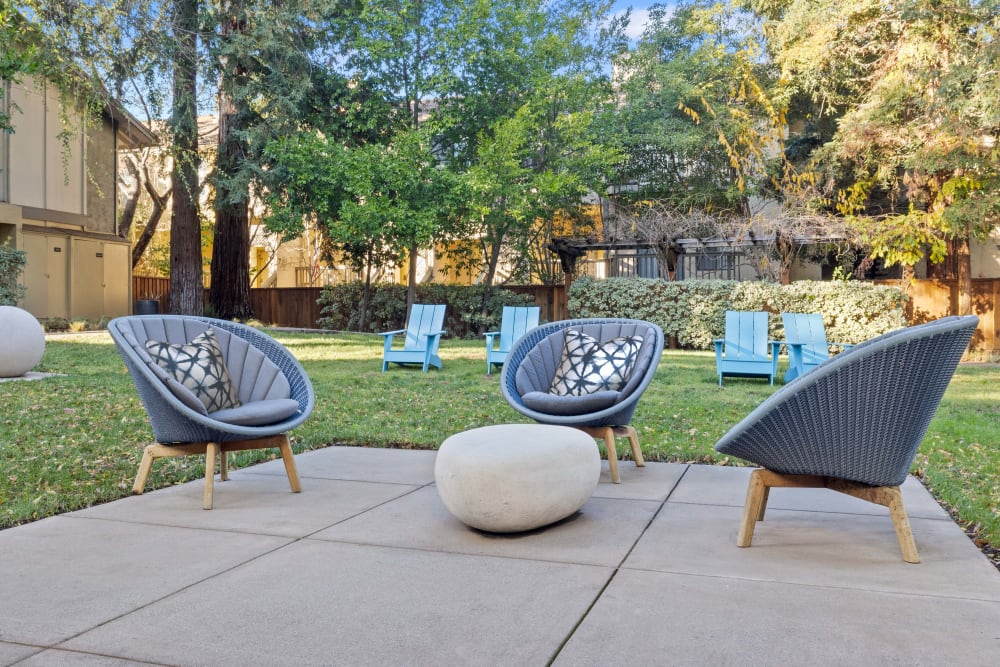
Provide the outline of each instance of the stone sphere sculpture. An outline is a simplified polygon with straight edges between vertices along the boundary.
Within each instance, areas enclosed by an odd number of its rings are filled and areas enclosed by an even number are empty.
[[[3,341],[0,345],[0,377],[19,377],[31,370],[41,360],[45,347],[45,337],[43,328],[36,318],[25,310],[11,306],[0,306],[0,335]]]

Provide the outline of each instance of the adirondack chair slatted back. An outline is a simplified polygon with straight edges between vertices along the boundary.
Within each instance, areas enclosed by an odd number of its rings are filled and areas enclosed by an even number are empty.
[[[441,337],[444,333],[443,328],[445,317],[446,305],[413,304],[405,329],[380,333],[384,338],[382,371],[387,371],[389,363],[404,364],[420,364],[425,373],[430,365],[442,369],[442,362],[437,353]],[[392,349],[393,337],[397,335],[405,335],[403,348]]]
[[[516,340],[523,336],[525,332],[538,326],[540,307],[522,307],[504,306],[502,312],[500,339],[499,347],[500,351],[509,351]]]
[[[725,348],[724,353],[727,361],[756,361],[767,357],[768,351],[768,312],[751,312],[727,311],[725,318]]]
[[[828,344],[821,313],[783,313],[782,318],[785,331],[786,342],[801,345],[802,362],[809,366],[817,365],[829,358]]]
[[[403,350],[424,350],[427,345],[428,334],[442,330],[445,316],[446,306],[442,304],[438,305],[412,304],[410,315],[407,325],[406,336]]]
[[[769,340],[768,312],[726,311],[725,316],[725,338],[714,340],[718,379],[721,387],[724,376],[749,377],[768,377],[772,385],[777,368],[777,357],[780,343]]]

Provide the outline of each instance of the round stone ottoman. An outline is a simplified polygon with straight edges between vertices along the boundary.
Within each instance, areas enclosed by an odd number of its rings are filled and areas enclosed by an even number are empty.
[[[20,377],[36,366],[43,355],[45,346],[45,336],[43,328],[37,319],[27,311],[13,306],[0,306],[0,329],[3,333],[4,342],[0,349],[0,377]]]
[[[446,439],[438,451],[435,466],[435,480],[438,493],[448,510],[463,523],[482,530],[501,533],[525,531],[552,523],[573,514],[589,499],[598,484],[601,468],[600,458],[593,438],[579,430],[562,426],[527,424],[511,424],[482,427],[456,434]]]

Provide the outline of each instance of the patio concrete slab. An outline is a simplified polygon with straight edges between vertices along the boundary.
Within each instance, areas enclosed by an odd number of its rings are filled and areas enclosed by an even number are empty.
[[[555,661],[555,665],[735,665],[935,665],[992,666],[1000,662],[1000,603],[947,599],[930,596],[892,594],[821,586],[799,586],[780,583],[626,570],[619,572]],[[614,619],[614,638],[609,640],[608,619]]]
[[[688,464],[650,462],[643,467],[638,467],[630,461],[619,461],[619,471],[622,482],[618,484],[611,483],[608,462],[602,458],[602,470],[598,486],[594,493],[594,497],[657,501],[662,502],[672,493],[680,480],[689,468]]]
[[[370,448],[341,446],[333,446],[304,453],[295,456],[300,477],[317,477],[327,479],[354,480],[411,485],[422,485],[434,482],[434,465],[437,451]],[[268,474],[285,477],[283,462],[276,460],[246,469],[256,474]]]
[[[304,540],[77,637],[60,647],[175,665],[363,665],[408,664],[545,665],[603,588],[612,571],[606,568],[504,558],[480,557]]]
[[[644,470],[622,463],[623,485],[601,484],[579,513],[553,526],[519,535],[497,536],[468,529],[447,513],[433,486],[433,452],[332,447],[298,456],[304,493],[291,494],[280,461],[234,472],[232,482],[218,483],[215,511],[201,510],[202,480],[0,532],[0,665],[159,665],[498,664],[735,664],[1000,664],[1000,574],[914,479],[903,486],[922,564],[905,564],[900,556],[891,521],[880,509],[828,491],[778,490],[749,550],[734,546],[749,469],[651,463]]]
[[[614,567],[619,565],[660,507],[658,502],[592,498],[576,513],[553,525],[532,531],[509,534],[489,533],[467,527],[451,515],[438,496],[436,487],[425,487],[413,493],[378,507],[373,510],[313,535],[317,539],[460,553],[599,565]]]
[[[996,580],[997,572],[954,523],[935,520],[910,519],[921,561],[918,565],[904,562],[889,517],[780,510],[769,510],[765,522],[758,523],[751,548],[739,548],[735,544],[743,509],[732,507],[667,503],[624,564],[626,568],[825,586],[1000,601],[1000,580]],[[993,578],[995,585],[983,588],[983,581]]]
[[[0,641],[0,665],[12,665],[42,650],[39,647]]]
[[[744,507],[748,480],[754,468],[704,465],[692,465],[670,497],[671,502]],[[827,489],[793,488],[772,488],[769,495],[768,508],[809,511],[851,513],[890,516],[887,508]],[[917,479],[911,476],[900,486],[905,507],[910,518],[940,519],[950,521],[950,517]]]
[[[282,476],[250,474],[246,471],[231,472],[228,482],[215,481],[213,509],[209,512],[202,508],[204,482],[200,481],[171,487],[72,513],[68,516],[95,518],[191,528],[241,532],[298,538],[305,536],[356,515],[392,499],[411,492],[419,487],[406,485],[320,479],[303,479],[303,493],[292,493],[282,467]]]
[[[147,662],[141,662],[95,654],[68,651],[52,649],[48,649],[34,655],[26,660],[17,663],[18,667],[147,667],[151,664]]]
[[[0,532],[0,640],[28,644],[49,645],[141,608],[157,600],[289,543],[283,538],[215,532],[59,516]]]

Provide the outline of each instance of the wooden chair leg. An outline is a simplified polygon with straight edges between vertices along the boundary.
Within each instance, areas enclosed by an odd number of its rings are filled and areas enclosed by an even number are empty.
[[[767,488],[764,483],[760,469],[752,472],[749,482],[743,515],[736,546],[747,547],[751,546],[755,526],[759,516],[763,514]]]
[[[639,467],[645,467],[644,459],[641,450],[637,433],[635,429],[629,425],[623,427],[624,433],[628,439],[630,444],[632,456],[636,466]]]
[[[615,436],[612,427],[602,427],[605,444],[609,465],[609,471],[612,483],[620,484],[621,481],[616,448]]]
[[[904,561],[908,563],[918,564],[920,560],[899,487],[891,487],[891,497],[888,506]]]
[[[279,446],[286,472],[292,492],[297,493],[301,492],[301,486],[296,465],[291,447],[287,437],[282,435],[283,440]]]
[[[828,488],[863,500],[888,507],[904,562],[916,564],[920,562],[899,486],[885,487],[873,487],[845,480],[831,479],[828,483]]]
[[[203,502],[203,508],[210,511],[213,507],[214,475],[215,473],[215,462],[220,448],[218,443],[209,442],[206,447],[205,470],[205,484]]]
[[[764,519],[770,487],[826,488],[888,508],[903,559],[906,563],[919,563],[920,561],[899,486],[885,487],[875,487],[848,480],[812,475],[785,475],[765,469],[756,469],[751,475],[737,545],[741,547],[750,547],[756,522]]]
[[[213,507],[214,480],[216,459],[220,459],[220,479],[228,480],[228,456],[230,452],[257,449],[279,448],[292,491],[297,493],[301,491],[301,485],[290,444],[285,434],[263,438],[221,443],[210,442],[190,443],[173,445],[153,444],[145,448],[133,488],[134,493],[141,494],[151,470],[152,465],[157,458],[187,456],[205,454],[205,484],[203,500],[203,508],[209,510]]]
[[[770,487],[764,486],[757,516],[757,522],[764,521],[766,509],[769,498],[769,493]]]
[[[133,494],[142,494],[147,480],[150,473],[152,464],[154,459],[153,452],[154,445],[149,445],[144,448],[143,454],[134,484],[133,489]]]

